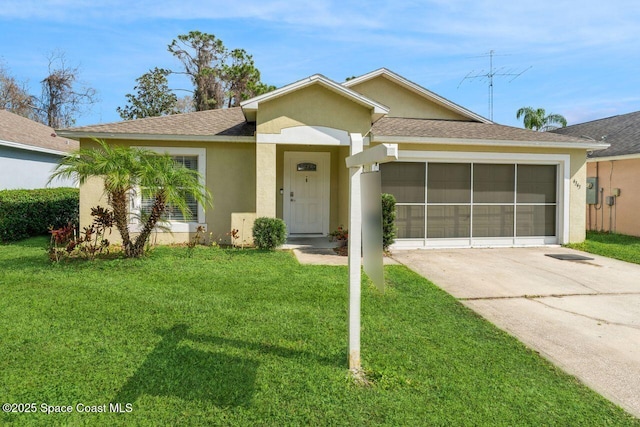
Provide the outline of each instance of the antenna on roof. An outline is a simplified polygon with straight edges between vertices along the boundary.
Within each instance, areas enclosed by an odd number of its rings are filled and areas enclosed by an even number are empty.
[[[493,57],[496,56],[494,50],[491,50],[486,54],[480,57],[489,57],[489,69],[488,73],[483,70],[478,73],[474,73],[474,70],[468,73],[460,82],[457,88],[459,88],[465,80],[487,79],[489,92],[488,96],[489,100],[489,117],[492,122],[493,120],[493,89],[494,85],[493,81],[494,77],[498,77],[511,76],[509,83],[517,78],[531,68],[531,66],[518,73],[508,70],[504,72],[500,72],[505,68],[503,67],[494,70]],[[504,54],[499,56],[505,56]]]

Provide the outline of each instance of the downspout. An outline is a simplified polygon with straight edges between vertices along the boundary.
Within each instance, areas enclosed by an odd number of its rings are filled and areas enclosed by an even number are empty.
[[[616,200],[614,198],[613,200],[613,204],[609,206],[609,233],[613,233],[613,211]],[[612,178],[614,165],[614,161],[612,159],[610,162],[609,190],[610,197],[612,197]]]

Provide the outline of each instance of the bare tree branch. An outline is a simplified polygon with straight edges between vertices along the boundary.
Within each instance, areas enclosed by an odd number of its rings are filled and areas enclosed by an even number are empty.
[[[80,68],[68,66],[64,52],[55,51],[49,55],[48,76],[41,81],[42,94],[37,100],[35,110],[39,121],[55,129],[73,126],[76,121],[76,117],[80,115],[93,104],[97,102],[96,90],[83,84],[78,80]]]

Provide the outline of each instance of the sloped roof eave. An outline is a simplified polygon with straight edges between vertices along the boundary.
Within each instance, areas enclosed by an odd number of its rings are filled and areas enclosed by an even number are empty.
[[[640,159],[640,153],[631,153],[633,154],[612,155],[608,155],[592,157],[588,157],[587,160],[588,163],[600,162],[609,161],[616,161],[633,160]],[[601,153],[603,152],[598,152]]]
[[[217,135],[203,135],[173,134],[132,133],[95,132],[85,131],[82,132],[70,130],[61,130],[57,132],[60,136],[78,138],[92,138],[112,140],[142,140],[165,141],[182,141],[205,142],[236,142],[249,143],[257,141],[255,136]]]
[[[4,146],[12,148],[17,149],[36,152],[56,155],[59,156],[66,156],[70,155],[70,152],[63,151],[46,148],[28,144],[24,144],[10,141],[0,140],[0,146]]]
[[[37,148],[29,150],[52,154],[60,152],[66,153],[72,151],[78,147],[78,142],[74,140],[64,140],[58,137],[53,128],[14,113],[4,109],[0,109],[0,140],[9,143],[21,144],[20,148],[26,150],[28,146]]]

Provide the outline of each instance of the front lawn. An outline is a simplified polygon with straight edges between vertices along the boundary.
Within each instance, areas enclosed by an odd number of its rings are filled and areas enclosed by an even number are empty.
[[[640,425],[639,421],[556,368],[428,282],[402,266],[386,267],[388,291],[382,296],[369,284],[363,284],[362,356],[372,387],[355,386],[347,377],[347,267],[300,266],[290,253],[196,248],[190,257],[185,247],[160,247],[144,260],[119,259],[52,265],[46,259],[44,239],[32,239],[0,248],[0,396],[3,403],[35,404],[37,414],[0,413],[0,424],[39,425],[427,425],[440,426],[521,425]],[[73,412],[44,415],[42,404],[61,410],[69,404]],[[79,413],[86,408],[107,413]],[[123,413],[112,413],[118,402]]]
[[[569,244],[568,247],[579,250],[625,261],[633,263],[640,264],[640,238],[631,236],[589,231],[584,242],[577,244]]]

